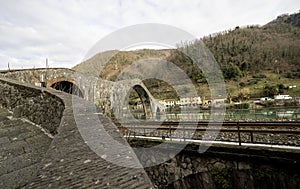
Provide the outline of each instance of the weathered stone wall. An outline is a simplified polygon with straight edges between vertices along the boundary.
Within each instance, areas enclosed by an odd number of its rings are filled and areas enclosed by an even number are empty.
[[[33,69],[17,70],[1,73],[1,76],[7,78],[17,80],[23,83],[35,85],[40,85],[42,81],[47,83],[47,87],[50,87],[54,82],[63,81],[67,81],[71,82],[79,87],[83,94],[85,99],[90,101],[94,101],[95,97],[94,96],[95,92],[91,90],[93,90],[97,84],[96,80],[98,80],[94,77],[90,77],[86,75],[76,72],[70,69],[61,68],[45,69],[41,69]]]
[[[300,157],[300,153],[296,151],[284,151],[268,150],[260,148],[256,149],[244,147],[213,146],[204,153],[198,153],[199,145],[189,145],[182,151],[174,157],[171,149],[179,147],[176,143],[170,144],[167,149],[153,148],[143,148],[158,144],[158,142],[153,142],[135,139],[130,141],[130,144],[135,147],[144,147],[135,149],[135,151],[143,165],[148,166],[161,160],[168,160],[164,163],[151,167],[145,168],[153,183],[159,188],[174,188],[178,189],[197,188],[209,188],[213,189],[224,188],[246,188],[250,189],[259,188],[299,188],[300,184],[299,170],[300,164],[298,161]],[[151,153],[145,156],[145,150]]]
[[[14,117],[24,117],[48,130],[50,133],[55,134],[60,122],[63,113],[64,107],[63,101],[59,98],[52,94],[48,91],[43,90],[43,88],[37,88],[32,86],[26,85],[21,85],[14,82],[6,79],[7,80],[0,80],[0,105],[12,111]]]
[[[40,68],[38,69],[31,69],[17,70],[13,70],[5,72],[1,72],[0,75],[2,77],[19,81],[23,83],[35,85],[39,85],[42,82],[48,81],[50,82],[50,84],[53,79],[62,78],[74,79],[74,73],[76,72],[70,69],[62,68],[56,68],[50,69]]]

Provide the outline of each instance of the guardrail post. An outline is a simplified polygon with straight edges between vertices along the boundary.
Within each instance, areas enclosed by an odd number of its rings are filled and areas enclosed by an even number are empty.
[[[238,136],[239,147],[240,145],[241,147],[241,140],[240,131],[239,122],[237,122]]]
[[[185,125],[183,123],[183,139],[185,142]]]
[[[251,130],[250,135],[251,144],[252,143],[254,143],[253,132]]]
[[[170,140],[172,140],[172,136],[171,127],[170,121],[168,125],[169,125],[169,136]]]

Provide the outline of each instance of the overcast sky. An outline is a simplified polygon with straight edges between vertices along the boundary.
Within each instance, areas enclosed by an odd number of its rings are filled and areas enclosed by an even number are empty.
[[[294,13],[300,10],[300,0],[178,0],[100,0],[96,1],[70,0],[0,0],[0,70],[8,68],[8,61],[11,69],[23,68],[44,67],[46,58],[48,58],[50,67],[66,67],[70,68],[81,62],[89,49],[99,40],[112,32],[124,27],[136,24],[145,23],[156,23],[172,25],[182,29],[198,37],[230,29],[236,26],[243,26],[256,24],[263,25],[274,19],[279,15],[286,13]]]

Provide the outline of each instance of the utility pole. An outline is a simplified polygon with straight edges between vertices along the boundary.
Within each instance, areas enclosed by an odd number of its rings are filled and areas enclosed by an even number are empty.
[[[10,65],[8,61],[8,71],[10,71]]]
[[[48,75],[48,69],[49,67],[48,62],[48,58],[46,58],[46,66],[45,79],[45,84],[44,84],[46,88],[47,84],[47,81],[48,77],[47,79]]]

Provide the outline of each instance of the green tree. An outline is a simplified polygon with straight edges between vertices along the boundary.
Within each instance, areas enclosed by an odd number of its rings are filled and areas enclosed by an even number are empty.
[[[243,76],[243,74],[239,67],[237,65],[231,64],[231,65],[223,69],[224,78],[229,80],[231,79],[235,79],[239,78]]]
[[[243,71],[247,71],[249,67],[248,63],[247,62],[243,62],[241,65],[241,70]]]
[[[275,86],[266,85],[264,88],[264,94],[269,97],[272,97],[278,93],[278,88]]]
[[[284,93],[284,90],[287,88],[281,83],[277,85],[278,89],[279,94],[280,93]]]

